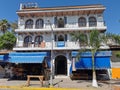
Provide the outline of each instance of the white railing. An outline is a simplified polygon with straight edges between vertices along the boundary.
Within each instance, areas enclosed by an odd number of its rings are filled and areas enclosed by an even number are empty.
[[[16,48],[15,46],[13,50],[51,50],[52,47],[51,44],[52,46],[51,42],[43,42],[45,43],[41,43],[41,45],[36,45],[32,43],[33,44],[29,44],[27,47],[24,43],[17,43]],[[59,42],[53,42],[53,50],[58,50],[56,49],[60,50],[64,49],[65,50],[75,50],[83,48],[91,49],[90,48],[89,46],[84,46],[79,44],[79,42],[74,42],[70,41],[72,42],[64,42],[64,45],[61,46],[61,44],[59,47],[57,43]],[[101,47],[99,48],[104,49],[109,49],[109,46],[105,45],[101,45]]]
[[[31,43],[31,44],[26,45],[23,43],[17,43],[15,47],[14,46],[14,50],[17,49],[21,50],[19,49],[21,48],[22,49],[26,48],[26,50],[30,48],[31,48],[31,50],[36,48],[36,49],[40,48],[38,49],[51,49],[51,42],[46,42],[42,45],[36,45]],[[72,49],[73,48],[74,49],[79,48],[79,44],[76,42],[64,42],[64,45],[62,46],[58,46],[57,43],[59,42],[53,42],[53,49],[64,49],[62,48],[67,49]]]
[[[56,25],[52,24],[52,27],[55,28],[87,28],[85,27],[89,28],[89,26],[81,27],[78,26],[78,22],[69,22],[71,23],[66,23],[68,24],[64,25],[64,27],[57,27]],[[36,30],[35,25],[34,23],[33,28],[25,28],[25,24],[18,24],[18,29],[35,29]],[[40,28],[37,30],[42,29],[50,29],[50,27],[48,23],[44,23],[44,24],[43,28]],[[104,23],[102,22],[98,24],[96,24],[98,25],[94,27],[105,27]]]

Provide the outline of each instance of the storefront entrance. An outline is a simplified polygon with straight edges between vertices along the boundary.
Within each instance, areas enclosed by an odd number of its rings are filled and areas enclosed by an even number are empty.
[[[55,75],[67,75],[67,60],[65,56],[61,55],[60,55],[56,57],[55,60]]]

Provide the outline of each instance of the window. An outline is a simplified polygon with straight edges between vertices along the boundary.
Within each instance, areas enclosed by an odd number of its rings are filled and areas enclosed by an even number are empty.
[[[44,23],[43,19],[39,19],[36,21],[35,28],[38,29],[43,28]]]
[[[43,41],[43,37],[41,36],[36,36],[35,39],[35,44],[39,44]]]
[[[54,38],[54,40],[57,41],[57,35],[55,33]]]
[[[57,17],[54,17],[54,24],[56,28],[57,26]]]
[[[65,15],[64,20],[65,26],[67,23],[67,17]]]
[[[95,17],[90,17],[89,20],[89,25],[90,27],[97,26],[97,22]]]
[[[59,35],[58,37],[58,41],[64,41],[64,36],[63,35]]]
[[[32,29],[33,27],[33,20],[30,19],[26,21],[25,24],[25,28]]]
[[[80,17],[78,20],[78,26],[81,27],[85,27],[86,25],[86,19],[84,17]]]
[[[64,26],[64,19],[60,18],[58,21],[58,28],[63,28]]]
[[[30,36],[26,36],[24,40],[24,46],[27,47],[31,45],[32,43],[32,37]]]

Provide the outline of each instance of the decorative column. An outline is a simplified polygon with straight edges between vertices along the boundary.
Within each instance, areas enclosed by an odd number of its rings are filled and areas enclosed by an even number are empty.
[[[53,68],[53,76],[55,76],[55,58],[53,58],[53,64],[52,62]]]
[[[86,27],[89,27],[89,16],[86,16]]]
[[[75,65],[76,59],[74,56],[72,59],[72,71],[76,71]]]
[[[69,53],[66,53],[67,59],[67,76],[70,76],[70,68],[71,64],[69,56]]]
[[[35,38],[35,34],[32,34],[32,47],[33,49],[35,42],[34,44],[35,40],[34,42]]]
[[[23,47],[24,43],[23,35],[22,34],[18,34],[17,38],[17,42],[16,43],[18,47]]]
[[[33,19],[33,29],[35,29],[36,20],[38,19]]]

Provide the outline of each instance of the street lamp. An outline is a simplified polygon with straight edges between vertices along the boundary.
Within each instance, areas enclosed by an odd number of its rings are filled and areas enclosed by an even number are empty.
[[[52,25],[50,21],[51,20],[48,20],[49,26],[50,24],[51,32],[51,41],[52,39],[51,46],[51,68],[50,81],[50,85],[52,88],[53,84],[53,40],[54,42],[53,31]]]

